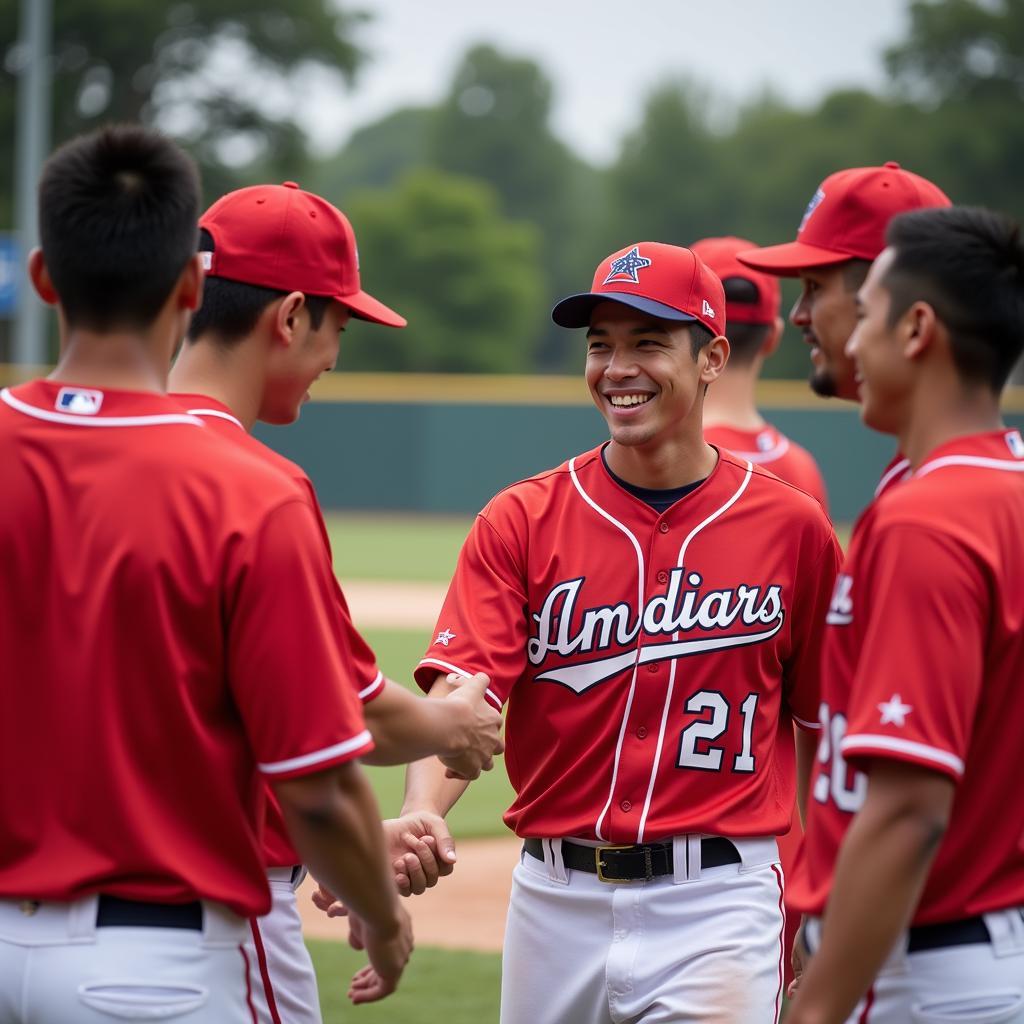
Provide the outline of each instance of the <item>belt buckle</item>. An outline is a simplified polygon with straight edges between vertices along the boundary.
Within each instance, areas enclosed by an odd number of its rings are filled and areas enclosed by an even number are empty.
[[[609,850],[623,850],[633,848],[633,844],[619,844],[599,847],[595,849],[595,860],[597,877],[600,881],[612,884],[622,883],[632,881],[632,879],[609,876],[604,873],[604,863],[602,859],[602,855]]]

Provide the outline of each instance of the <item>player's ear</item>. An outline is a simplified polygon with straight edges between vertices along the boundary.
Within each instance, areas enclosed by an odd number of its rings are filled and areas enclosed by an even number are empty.
[[[36,247],[31,250],[28,259],[28,271],[30,279],[36,292],[42,301],[49,305],[56,305],[60,300],[49,274],[41,248]]]
[[[939,332],[940,325],[932,306],[925,302],[919,301],[912,304],[897,325],[904,356],[910,360],[921,358],[934,343]]]
[[[711,340],[708,344],[704,346],[698,356],[704,360],[700,375],[701,383],[710,384],[720,376],[728,360],[730,352],[729,342],[725,336],[719,335]]]
[[[178,308],[194,311],[201,305],[205,276],[202,260],[202,254],[196,253],[184,267],[179,279],[178,292]]]
[[[305,295],[301,292],[296,291],[289,293],[275,304],[273,328],[275,339],[285,346],[290,346],[294,341],[296,337],[300,314],[305,306]]]

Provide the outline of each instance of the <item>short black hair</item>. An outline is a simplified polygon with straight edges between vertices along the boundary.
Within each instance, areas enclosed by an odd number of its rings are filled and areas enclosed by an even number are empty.
[[[730,323],[726,332],[730,345],[729,363],[736,366],[749,366],[761,350],[773,327],[773,324],[755,323]],[[723,279],[722,283],[725,294],[727,308],[731,303],[757,303],[760,299],[760,292],[756,283],[747,278],[734,276]]]
[[[134,125],[109,126],[76,138],[56,150],[45,163],[39,183],[39,229],[44,261],[69,325],[102,331],[123,327],[142,330],[150,325],[166,302],[186,265],[195,253],[200,197],[199,174],[193,161],[179,147],[161,135]]]
[[[207,333],[219,344],[225,347],[231,347],[239,343],[252,332],[260,316],[269,305],[287,295],[289,291],[273,289],[223,278],[210,276],[206,278],[202,304],[191,319],[187,334],[188,340],[193,342]],[[306,294],[305,298],[312,329],[319,330],[332,298]],[[199,234],[199,252],[214,252],[215,244],[212,235],[202,228]]]
[[[887,230],[887,244],[896,251],[883,283],[890,294],[889,323],[892,327],[916,300],[928,303],[949,333],[953,359],[961,378],[985,385],[997,393],[1003,388],[1024,347],[1024,251],[1019,224],[1006,215],[980,208],[954,207],[910,211],[894,217]]]
[[[709,344],[717,335],[701,323],[695,321],[685,324],[688,328],[691,348],[691,354],[695,361],[701,350]]]

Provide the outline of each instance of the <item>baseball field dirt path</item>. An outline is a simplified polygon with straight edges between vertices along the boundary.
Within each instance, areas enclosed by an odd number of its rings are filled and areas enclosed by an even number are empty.
[[[512,869],[520,857],[521,841],[510,838],[464,840],[458,847],[458,860],[453,874],[440,880],[438,885],[422,895],[408,898],[403,904],[412,916],[416,945],[500,953],[511,882]],[[347,941],[347,924],[343,918],[329,919],[312,904],[310,897],[315,887],[308,877],[297,894],[305,936],[313,938]]]
[[[441,608],[446,591],[446,585],[429,582],[410,582],[343,580],[342,585],[355,623],[361,628],[417,629],[432,630]]]

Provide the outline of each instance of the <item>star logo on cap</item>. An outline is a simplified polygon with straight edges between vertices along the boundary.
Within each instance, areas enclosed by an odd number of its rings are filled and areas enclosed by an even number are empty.
[[[445,630],[439,633],[435,641],[435,645],[439,644],[446,647],[449,646],[451,640],[457,636],[453,632],[446,628]]]
[[[818,188],[807,205],[798,229],[798,235],[803,231],[813,213],[825,198],[825,194],[821,188]]]
[[[902,728],[905,724],[907,715],[912,712],[912,707],[902,702],[901,696],[897,692],[888,702],[880,703],[876,706],[881,714],[880,725],[892,724]]]
[[[634,246],[628,253],[612,261],[610,265],[610,271],[603,284],[610,283],[614,281],[628,281],[635,284],[639,284],[638,271],[652,265],[652,261],[648,258],[640,256],[638,246]]]

